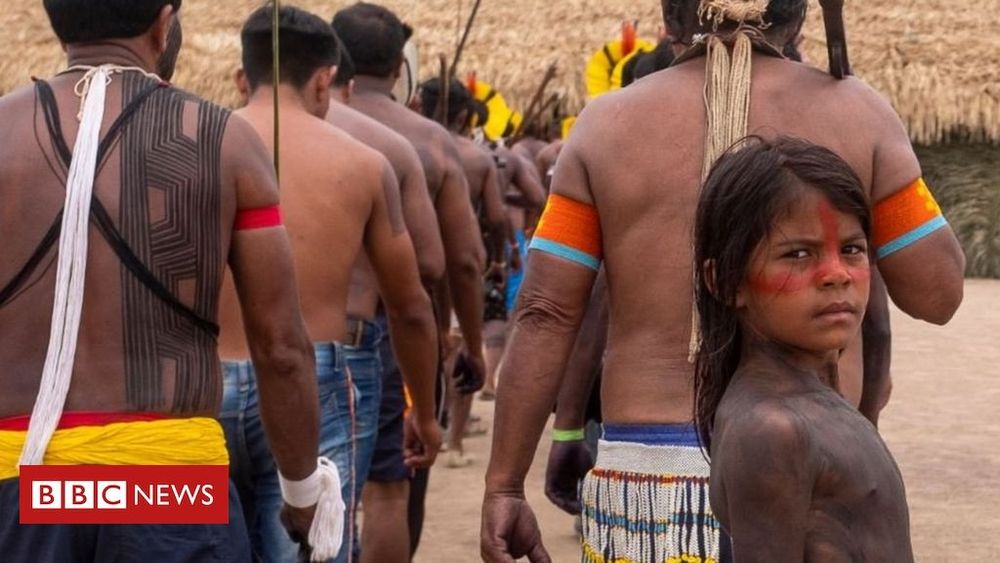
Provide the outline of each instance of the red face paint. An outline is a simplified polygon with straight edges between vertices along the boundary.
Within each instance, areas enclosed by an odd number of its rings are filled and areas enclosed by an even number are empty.
[[[756,293],[767,294],[788,294],[798,292],[810,286],[819,286],[824,284],[826,279],[836,283],[838,275],[848,277],[850,281],[856,282],[870,278],[870,270],[866,260],[850,261],[841,255],[841,243],[839,231],[838,211],[831,206],[829,201],[824,198],[819,201],[815,211],[822,225],[822,250],[818,262],[801,270],[789,266],[781,273],[768,273],[766,267],[762,271],[751,276],[748,280],[749,288]]]

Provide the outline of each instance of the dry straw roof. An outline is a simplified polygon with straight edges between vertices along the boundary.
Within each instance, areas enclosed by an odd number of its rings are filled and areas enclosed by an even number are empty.
[[[1000,142],[1000,0],[848,0],[848,32],[855,72],[887,95],[906,121],[916,142],[936,143],[956,132]],[[461,71],[477,70],[479,77],[502,90],[515,104],[526,102],[549,63],[557,62],[561,71],[557,86],[573,107],[580,107],[584,98],[582,72],[587,57],[605,41],[615,37],[621,20],[638,18],[643,35],[653,36],[660,21],[658,0],[484,0],[478,23],[471,36]],[[238,30],[245,16],[261,2],[253,0],[186,0],[183,8],[186,41],[175,83],[223,104],[235,103],[235,94],[229,79],[238,62]],[[63,58],[38,0],[2,0],[0,15],[0,75],[0,93],[27,83],[31,74],[44,76],[59,69]],[[416,28],[426,74],[432,72],[437,53],[451,53],[473,0],[385,0],[385,4]],[[817,5],[813,2],[805,49],[817,64],[825,66],[825,49]],[[300,0],[296,3],[327,18],[350,1],[343,0]]]

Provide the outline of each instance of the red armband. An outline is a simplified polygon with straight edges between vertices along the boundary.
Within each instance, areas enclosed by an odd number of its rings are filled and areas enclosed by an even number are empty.
[[[242,231],[282,226],[283,222],[280,205],[273,205],[273,206],[251,209],[238,210],[234,222],[234,231]]]

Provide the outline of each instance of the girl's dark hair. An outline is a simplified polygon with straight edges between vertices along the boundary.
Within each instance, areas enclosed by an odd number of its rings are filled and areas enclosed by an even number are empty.
[[[869,203],[859,178],[845,161],[829,149],[801,140],[783,137],[768,141],[758,137],[750,137],[738,143],[716,162],[702,190],[697,211],[694,237],[695,273],[695,301],[701,320],[700,332],[701,346],[695,366],[695,419],[704,448],[709,452],[716,411],[740,361],[742,335],[735,307],[737,292],[745,280],[752,256],[758,246],[768,235],[775,218],[794,204],[806,188],[816,189],[840,212],[857,217],[866,236],[871,235],[871,217]]]
[[[52,28],[62,43],[68,44],[137,37],[147,32],[152,26],[163,7],[170,4],[176,13],[181,7],[182,0],[44,0],[43,4],[49,18]]]

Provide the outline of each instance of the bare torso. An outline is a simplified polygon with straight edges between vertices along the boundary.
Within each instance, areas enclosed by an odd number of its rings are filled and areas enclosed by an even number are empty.
[[[155,90],[127,124],[95,181],[94,196],[135,256],[182,305],[209,324],[214,323],[236,205],[234,166],[229,158],[243,140],[233,135],[228,112],[173,88]],[[96,226],[92,211],[82,321],[66,411],[132,411],[163,412],[181,416],[215,415],[222,394],[215,337],[159,298],[126,267]],[[25,88],[0,99],[0,224],[3,249],[0,259],[0,286],[6,285],[27,261],[64,205],[67,162],[63,162],[48,130],[33,88]],[[36,397],[47,348],[55,282],[57,242],[14,298],[0,306],[0,365],[5,366],[0,397],[0,417],[29,414]],[[130,100],[157,82],[132,72],[114,76],[109,86],[102,137]],[[72,92],[81,72],[51,79],[60,116],[58,121],[70,151],[74,145],[80,100]]]
[[[328,122],[385,156],[394,171],[399,182],[405,213],[409,205],[408,199],[421,197],[428,198],[428,194],[407,193],[421,188],[426,193],[426,183],[417,153],[408,141],[390,128],[367,116],[342,104],[333,102],[327,116]],[[373,319],[377,312],[379,301],[377,281],[367,257],[361,254],[351,272],[347,310],[348,315],[366,319]],[[415,236],[419,227],[414,225],[407,213],[407,226]]]
[[[325,121],[300,110],[282,110],[281,115],[281,153],[280,170],[282,212],[291,243],[303,316],[313,342],[343,341],[346,336],[347,300],[352,268],[362,249],[366,227],[373,212],[374,195],[380,192],[386,165],[380,155]],[[222,299],[220,353],[222,359],[245,359],[249,356],[241,322],[236,296],[228,280]],[[274,144],[271,109],[251,106],[240,112],[256,129],[269,148]]]
[[[847,562],[913,562],[905,489],[899,469],[877,431],[854,407],[817,380],[802,383],[803,388],[792,394],[777,391],[766,384],[737,377],[726,392],[717,414],[713,441],[711,503],[723,527],[735,533],[734,554],[737,559],[750,558],[759,549],[771,549],[756,543],[760,531],[747,522],[770,520],[786,526],[791,537],[801,532],[805,539],[801,560],[820,563]],[[788,504],[766,504],[747,502],[755,493],[747,490],[743,496],[737,490],[748,463],[763,474],[772,473],[775,487],[812,497],[802,507],[802,514],[770,514],[771,510],[786,513]],[[775,438],[762,435],[760,418],[788,421],[796,436],[794,452],[785,452],[781,460],[754,459],[754,455],[771,456],[768,442]],[[769,471],[769,463],[792,466],[792,456],[804,461],[801,487],[780,470]],[[745,514],[735,514],[732,510],[743,510]]]
[[[587,186],[601,216],[611,307],[609,337],[602,393],[606,421],[642,423],[677,422],[691,420],[693,366],[687,361],[691,327],[691,235],[699,191],[704,135],[704,59],[698,59],[639,80],[628,88],[596,100],[582,115],[568,148],[561,153],[557,174],[566,176],[562,185]],[[838,81],[811,67],[754,54],[749,130],[750,134],[797,136],[830,148],[848,161],[869,191],[875,178],[873,167],[882,127],[892,110],[870,88],[854,78]],[[860,399],[860,355],[854,353],[852,365],[842,365],[841,378],[850,402]],[[909,170],[905,169],[879,171],[900,178],[900,186],[919,175],[919,169]],[[629,150],[609,150],[628,146]]]

